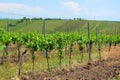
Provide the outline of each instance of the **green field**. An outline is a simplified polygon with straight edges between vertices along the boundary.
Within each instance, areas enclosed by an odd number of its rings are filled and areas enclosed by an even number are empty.
[[[87,31],[87,22],[89,21],[85,20],[46,20],[46,33],[62,32],[78,31],[82,33],[86,33]],[[24,32],[28,31],[27,32],[35,31],[40,33],[42,32],[43,20],[38,20],[24,21],[21,23],[16,23],[20,20],[5,19],[1,19],[0,22],[0,28],[2,28],[6,30],[7,30],[7,23],[13,24],[15,26],[10,26],[10,31],[16,31],[14,32],[18,31],[17,32],[19,31]],[[89,20],[90,24],[91,32],[95,32],[97,26],[101,32],[104,33],[114,32],[117,31],[115,30],[120,31],[120,22],[112,21],[101,21]]]

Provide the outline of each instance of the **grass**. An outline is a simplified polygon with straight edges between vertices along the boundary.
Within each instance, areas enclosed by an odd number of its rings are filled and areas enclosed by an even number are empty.
[[[87,21],[85,20],[46,20],[46,33],[62,32],[68,32],[68,30],[71,31],[79,31],[81,33],[87,33]],[[14,24],[16,24],[16,26],[10,26],[10,31],[12,31],[19,32],[17,31],[28,32],[35,31],[41,33],[42,33],[43,21],[44,20],[39,20],[25,21],[22,23],[17,24],[17,21],[19,20],[11,20],[1,19],[0,22],[0,28],[2,28],[6,30],[7,28],[7,22]],[[106,33],[112,32],[116,32],[116,29],[119,33],[120,31],[120,22],[110,21],[101,21],[89,20],[90,24],[90,29],[92,33],[95,33],[96,27],[98,27],[100,31],[100,32],[104,33],[108,34]]]
[[[17,72],[17,66],[11,64],[11,63],[8,62],[3,65],[5,66],[0,66],[0,80],[10,80],[11,77],[16,76]]]
[[[7,62],[3,65],[0,65],[0,80],[10,80],[12,78],[17,77],[18,71],[18,63],[13,63]],[[37,52],[35,56],[35,60],[34,73],[36,73],[36,74],[47,70],[48,69],[47,64],[46,57],[45,59],[45,54],[41,53],[39,53]],[[59,65],[59,60],[57,56],[58,52],[57,50],[54,50],[50,52],[49,55],[51,56],[49,60],[50,64],[51,71],[52,70],[58,69],[60,68]],[[24,57],[29,59],[26,60],[25,61],[23,56],[22,73],[22,74],[31,73],[32,73],[32,61],[31,56],[29,53],[28,56]],[[72,54],[72,65],[76,65],[81,64],[81,54],[79,50],[78,51],[78,46],[76,45],[72,48],[75,48],[72,50],[74,50]],[[95,44],[92,48],[92,60],[95,61],[93,60],[97,60],[100,58],[98,58],[99,56],[97,52],[97,50],[95,46]],[[60,67],[64,67],[63,68],[67,66],[69,66],[69,58],[68,53],[67,53],[62,60],[62,66]],[[84,51],[84,58],[83,63],[86,63],[88,60],[88,53],[86,53],[86,48]],[[14,54],[16,50],[14,51],[12,52],[14,53],[10,52],[9,51],[9,56]],[[119,80],[119,77],[117,77],[116,80]]]
[[[8,23],[15,24],[17,24],[15,23],[19,20],[15,20],[11,19],[10,20],[6,19],[0,19],[0,28],[7,29],[7,25]]]
[[[13,63],[7,62],[3,65],[0,65],[0,80],[9,80],[13,77],[17,76],[18,72],[18,63]],[[41,72],[45,70],[47,70],[47,66],[46,59],[44,55],[36,55],[35,62],[35,71],[34,69],[35,73]],[[22,74],[23,74],[27,73],[32,72],[32,61],[30,56],[28,60],[23,62],[22,67]],[[50,64],[50,68],[52,69],[56,69],[59,68],[59,60],[57,56],[55,55],[49,59]],[[77,54],[72,55],[72,60],[73,64],[76,63],[81,63],[80,60],[81,56],[80,53],[75,53]],[[62,60],[62,67],[67,66],[65,65],[69,65],[69,61],[68,56],[65,56]],[[88,59],[88,57],[87,53],[85,53],[84,57],[84,61],[85,63]],[[94,53],[92,57],[92,58],[96,59],[98,55],[95,53]]]
[[[120,80],[120,76],[119,76],[114,79],[116,80]]]

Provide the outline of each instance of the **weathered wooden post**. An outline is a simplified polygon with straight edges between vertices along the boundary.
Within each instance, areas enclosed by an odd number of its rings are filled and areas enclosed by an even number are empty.
[[[91,50],[90,46],[91,47],[90,34],[90,29],[89,20],[88,22],[88,53],[89,57],[88,62],[92,61],[91,60],[91,51],[90,48]]]
[[[98,48],[99,59],[101,59],[101,46],[99,41],[98,40],[98,31],[99,33],[98,28],[96,28],[96,40],[97,50]]]
[[[44,18],[43,22],[42,33],[45,37],[46,30],[45,32],[46,26],[46,22]]]

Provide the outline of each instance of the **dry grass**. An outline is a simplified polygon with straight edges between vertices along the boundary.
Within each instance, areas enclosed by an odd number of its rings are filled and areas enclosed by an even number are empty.
[[[12,77],[15,77],[17,75],[18,69],[18,64],[16,63],[8,63],[10,62],[6,63],[5,65],[0,66],[0,80],[8,80]],[[35,73],[40,72],[44,71],[42,70],[47,70],[47,65],[45,55],[41,52],[36,52],[35,55],[36,55],[35,62]],[[102,58],[115,58],[119,56],[120,56],[119,51],[120,53],[120,47],[118,46],[114,47],[113,45],[110,52],[108,51],[108,47],[104,48],[101,53],[102,53]],[[52,50],[54,51],[51,51],[49,55],[52,57],[49,60],[50,64],[50,68],[53,70],[54,69],[59,69],[59,60],[57,56],[58,56],[58,51],[56,50]],[[72,54],[72,65],[77,65],[81,63],[81,54],[79,50],[78,49],[78,45],[75,45],[74,48],[74,52]],[[25,73],[33,72],[32,71],[32,62],[31,57],[29,54],[29,59],[27,61],[23,61],[22,70],[23,75]],[[65,67],[69,65],[69,58],[68,53],[67,56],[66,54],[62,60],[62,67]],[[98,59],[98,53],[96,48],[95,45],[92,49],[92,59],[94,60]],[[88,59],[88,54],[86,53],[86,49],[83,51],[85,51],[84,54],[84,58],[83,62],[86,62]],[[23,51],[26,49],[23,47],[22,46],[21,51]]]
[[[116,58],[120,57],[120,46],[112,46],[110,51],[109,52],[108,47],[104,48],[102,52],[102,56],[104,59],[111,58]]]

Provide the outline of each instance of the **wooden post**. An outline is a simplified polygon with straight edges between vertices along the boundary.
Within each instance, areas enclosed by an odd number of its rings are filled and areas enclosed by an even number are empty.
[[[98,28],[96,28],[96,43],[98,51],[99,57],[100,60],[101,58],[101,51],[100,42],[98,40]]]
[[[43,22],[42,33],[45,37],[45,33],[46,31],[45,32],[46,26],[46,22],[44,18]]]
[[[67,28],[67,32],[69,35],[70,31],[70,27]]]
[[[48,71],[50,71],[50,67],[49,60],[48,50],[47,48],[45,52],[46,56],[47,63],[48,69]]]
[[[9,33],[10,29],[10,25],[8,19],[7,20],[7,30]]]
[[[32,70],[34,74],[34,70],[35,62],[35,58],[34,49],[31,50],[32,54]]]
[[[88,52],[89,58],[88,62],[91,61],[91,55],[90,44],[91,44],[90,39],[90,26],[88,21]]]
[[[21,74],[22,62],[22,58],[20,54],[20,46],[22,45],[18,44],[18,64],[19,62],[18,71],[18,76],[22,75]]]

